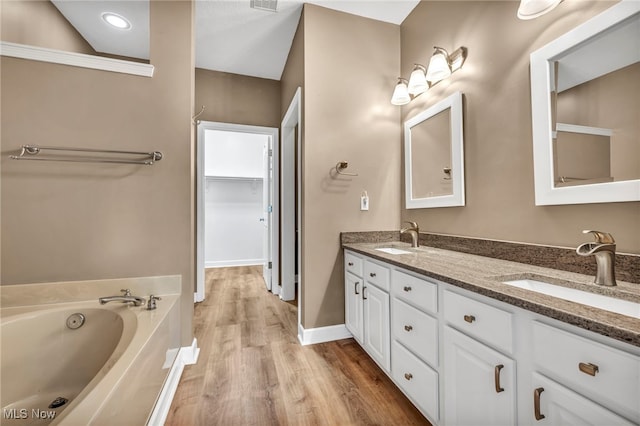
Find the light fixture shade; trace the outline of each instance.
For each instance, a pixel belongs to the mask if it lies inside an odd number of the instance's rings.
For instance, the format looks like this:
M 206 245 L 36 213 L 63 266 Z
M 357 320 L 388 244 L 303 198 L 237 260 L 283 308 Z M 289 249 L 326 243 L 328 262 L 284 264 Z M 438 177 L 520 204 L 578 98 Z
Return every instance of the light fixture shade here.
M 549 12 L 555 8 L 562 0 L 521 0 L 520 5 L 517 12 L 517 18 L 524 20 L 528 20 L 536 18 Z
M 404 105 L 408 104 L 411 100 L 408 90 L 407 86 L 407 82 L 404 78 L 399 78 L 394 90 L 391 101 L 392 105 Z
M 411 74 L 408 84 L 408 93 L 415 96 L 424 92 L 429 88 L 428 83 L 426 77 L 426 68 L 419 64 L 414 64 L 414 68 Z
M 434 47 L 435 51 L 432 57 L 431 57 L 426 75 L 426 79 L 430 82 L 434 83 L 439 81 L 450 76 L 451 72 L 448 53 L 445 49 L 438 47 Z

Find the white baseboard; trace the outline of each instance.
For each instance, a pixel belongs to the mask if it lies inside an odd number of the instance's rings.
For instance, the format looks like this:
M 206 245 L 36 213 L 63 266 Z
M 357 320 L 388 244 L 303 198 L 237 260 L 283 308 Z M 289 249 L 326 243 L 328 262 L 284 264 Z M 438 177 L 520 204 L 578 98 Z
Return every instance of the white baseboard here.
M 352 334 L 349 332 L 344 324 L 331 326 L 314 328 L 305 330 L 301 325 L 299 325 L 298 338 L 302 345 L 307 345 L 339 340 L 352 337 Z
M 224 267 L 245 266 L 264 265 L 264 259 L 242 259 L 240 260 L 234 260 L 212 261 L 205 261 L 205 268 L 218 268 Z
M 197 363 L 200 349 L 197 346 L 197 339 L 194 338 L 191 346 L 188 346 L 180 348 L 161 391 L 155 406 L 147 423 L 148 426 L 163 426 L 168 414 L 185 365 L 191 365 Z

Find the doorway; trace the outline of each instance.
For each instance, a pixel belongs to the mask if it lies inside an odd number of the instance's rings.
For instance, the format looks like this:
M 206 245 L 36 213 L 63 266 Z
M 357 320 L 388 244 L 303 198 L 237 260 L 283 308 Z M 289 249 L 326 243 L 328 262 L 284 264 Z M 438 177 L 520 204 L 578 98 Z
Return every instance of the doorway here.
M 204 271 L 206 267 L 217 267 L 262 264 L 263 276 L 268 291 L 278 287 L 277 275 L 272 274 L 272 265 L 277 264 L 278 243 L 274 225 L 278 210 L 274 208 L 277 163 L 274 159 L 274 148 L 278 139 L 278 129 L 264 127 L 212 122 L 198 122 L 197 185 L 197 267 L 195 301 L 199 302 L 205 300 L 205 288 Z

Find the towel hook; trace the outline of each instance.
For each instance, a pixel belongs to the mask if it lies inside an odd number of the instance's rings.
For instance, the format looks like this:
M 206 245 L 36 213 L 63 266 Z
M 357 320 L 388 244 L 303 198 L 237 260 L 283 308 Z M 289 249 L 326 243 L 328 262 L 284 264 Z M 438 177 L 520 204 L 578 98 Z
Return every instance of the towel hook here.
M 341 161 L 336 164 L 335 169 L 337 173 L 337 174 L 347 176 L 358 176 L 358 174 L 356 173 L 347 173 L 343 172 L 348 166 L 348 162 L 344 161 Z
M 195 124 L 197 124 L 196 120 L 199 116 L 203 114 L 205 110 L 205 105 L 202 105 L 200 112 L 199 112 L 195 115 L 192 118 L 192 122 Z

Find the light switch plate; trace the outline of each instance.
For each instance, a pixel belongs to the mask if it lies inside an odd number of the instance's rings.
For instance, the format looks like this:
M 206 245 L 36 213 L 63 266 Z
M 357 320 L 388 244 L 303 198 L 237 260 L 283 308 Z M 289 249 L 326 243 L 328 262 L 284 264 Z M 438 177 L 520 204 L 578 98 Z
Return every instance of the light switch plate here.
M 361 203 L 360 210 L 363 211 L 368 211 L 369 209 L 369 198 L 365 191 L 365 193 L 362 195 L 361 196 Z

